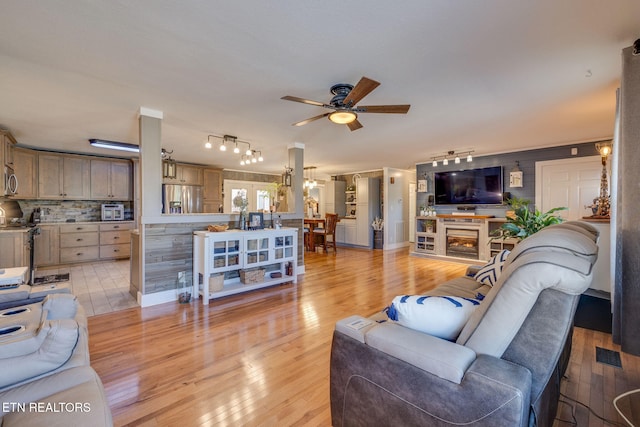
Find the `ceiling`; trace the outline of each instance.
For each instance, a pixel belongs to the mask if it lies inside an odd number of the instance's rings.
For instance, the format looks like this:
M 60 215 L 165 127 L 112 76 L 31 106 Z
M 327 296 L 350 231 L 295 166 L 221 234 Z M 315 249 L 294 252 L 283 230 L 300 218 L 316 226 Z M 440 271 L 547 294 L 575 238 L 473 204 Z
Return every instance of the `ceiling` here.
M 88 147 L 90 137 L 138 144 L 137 116 L 140 106 L 162 111 L 162 145 L 180 161 L 279 174 L 287 163 L 287 147 L 296 141 L 305 144 L 305 164 L 316 166 L 317 176 L 379 169 L 383 167 L 410 168 L 445 152 L 474 150 L 479 155 L 610 138 L 614 127 L 615 95 L 621 68 L 621 50 L 640 36 L 640 2 L 636 0 L 544 0 L 535 2 L 438 0 L 376 1 L 301 0 L 222 2 L 151 0 L 65 1 L 5 0 L 0 17 L 0 127 L 9 128 L 21 145 L 67 151 L 117 155 L 121 153 Z M 408 114 L 361 114 L 359 120 L 365 127 L 354 132 L 323 119 L 296 128 L 290 124 L 328 111 L 320 107 L 280 100 L 285 94 L 327 103 L 330 99 L 329 87 L 336 83 L 356 83 L 363 75 L 382 83 L 361 104 L 412 104 Z M 234 135 L 262 152 L 265 162 L 242 168 L 238 154 L 203 148 L 208 135 Z

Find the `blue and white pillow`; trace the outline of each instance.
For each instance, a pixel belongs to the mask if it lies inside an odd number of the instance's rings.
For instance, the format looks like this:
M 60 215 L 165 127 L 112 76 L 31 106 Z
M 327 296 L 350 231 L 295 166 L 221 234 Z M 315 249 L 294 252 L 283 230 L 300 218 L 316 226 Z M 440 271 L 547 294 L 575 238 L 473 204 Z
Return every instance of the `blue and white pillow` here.
M 388 317 L 406 327 L 448 340 L 455 340 L 473 312 L 480 303 L 482 296 L 478 295 L 477 299 L 449 296 L 436 296 L 407 295 L 395 297 L 391 305 L 385 309 Z
M 490 286 L 494 286 L 497 282 L 503 268 L 503 266 L 510 252 L 510 251 L 505 249 L 500 252 L 490 259 L 487 264 L 482 267 L 474 276 L 474 279 L 479 282 Z

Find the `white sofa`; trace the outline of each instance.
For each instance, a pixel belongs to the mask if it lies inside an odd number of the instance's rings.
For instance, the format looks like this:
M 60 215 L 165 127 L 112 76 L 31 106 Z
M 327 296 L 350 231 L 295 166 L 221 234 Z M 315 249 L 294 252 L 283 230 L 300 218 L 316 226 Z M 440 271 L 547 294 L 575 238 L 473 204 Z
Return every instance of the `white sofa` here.
M 95 426 L 112 426 L 112 420 L 102 384 L 98 376 L 89 365 L 88 337 L 86 315 L 76 298 L 70 294 L 50 294 L 42 302 L 0 310 L 0 398 L 0 420 L 3 427 L 15 425 L 26 426 L 88 425 Z

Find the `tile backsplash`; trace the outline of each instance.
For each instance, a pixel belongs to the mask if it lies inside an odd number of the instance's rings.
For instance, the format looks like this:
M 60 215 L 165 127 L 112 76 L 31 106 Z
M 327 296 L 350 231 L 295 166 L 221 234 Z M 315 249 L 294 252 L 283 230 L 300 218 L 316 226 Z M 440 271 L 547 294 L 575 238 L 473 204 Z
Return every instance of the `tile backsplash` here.
M 45 200 L 21 200 L 19 203 L 23 213 L 23 217 L 27 222 L 35 208 L 41 208 L 41 222 L 45 223 L 64 222 L 72 219 L 76 222 L 101 221 L 101 206 L 103 203 L 99 201 L 67 201 Z M 133 219 L 133 207 L 131 202 L 123 202 L 125 210 L 125 219 Z

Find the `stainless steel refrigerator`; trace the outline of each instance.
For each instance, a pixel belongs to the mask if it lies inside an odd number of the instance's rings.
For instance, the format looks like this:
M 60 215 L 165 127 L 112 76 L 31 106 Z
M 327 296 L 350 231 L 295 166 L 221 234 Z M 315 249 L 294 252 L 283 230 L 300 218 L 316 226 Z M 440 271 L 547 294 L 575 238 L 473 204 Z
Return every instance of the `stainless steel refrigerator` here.
M 163 213 L 170 214 L 178 214 L 199 213 L 203 213 L 202 186 L 183 185 L 163 184 Z

